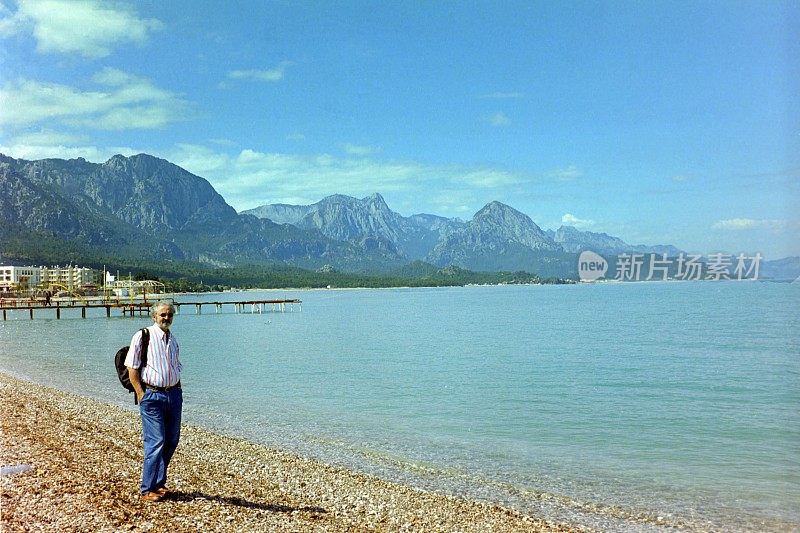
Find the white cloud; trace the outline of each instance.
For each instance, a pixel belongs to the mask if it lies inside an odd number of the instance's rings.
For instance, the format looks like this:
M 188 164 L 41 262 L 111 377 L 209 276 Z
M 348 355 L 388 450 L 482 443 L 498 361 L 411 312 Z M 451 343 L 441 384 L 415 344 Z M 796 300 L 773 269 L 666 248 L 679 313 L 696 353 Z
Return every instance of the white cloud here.
M 212 138 L 214 139 L 209 139 L 209 142 L 219 145 L 226 146 L 234 146 L 238 143 L 230 139 L 222 138 Z
M 19 21 L 10 10 L 1 3 L 0 4 L 0 37 L 8 37 L 16 34 L 19 30 Z
M 564 181 L 568 181 L 573 180 L 579 178 L 583 176 L 583 171 L 574 165 L 570 165 L 567 167 L 554 170 L 549 175 Z
M 489 169 L 473 170 L 465 170 L 459 171 L 454 169 L 451 180 L 455 182 L 481 188 L 496 188 L 507 187 L 521 183 L 525 180 L 522 176 L 500 170 Z
M 14 157 L 29 159 L 82 157 L 93 162 L 103 162 L 116 153 L 131 155 L 143 152 L 162 157 L 210 181 L 217 191 L 238 211 L 269 203 L 309 204 L 336 193 L 362 197 L 378 192 L 385 194 L 393 207 L 408 215 L 422 211 L 451 216 L 464 216 L 475 212 L 490 197 L 495 197 L 499 192 L 523 188 L 535 178 L 500 170 L 428 165 L 413 161 L 383 161 L 357 156 L 337 156 L 325 153 L 302 155 L 246 149 L 239 150 L 211 141 L 204 145 L 181 143 L 167 150 L 155 150 L 147 147 L 129 148 L 101 148 L 70 144 L 71 138 L 78 142 L 84 139 L 43 129 L 41 133 L 17 137 L 30 144 L 14 143 L 0 147 L 0 151 Z
M 76 135 L 45 129 L 38 131 L 25 133 L 14 137 L 14 143 L 21 146 L 57 146 L 74 145 L 82 142 L 86 139 L 82 136 Z
M 463 214 L 462 207 L 481 202 L 481 191 L 525 182 L 524 177 L 507 172 L 488 169 L 477 170 L 454 167 L 435 167 L 411 161 L 378 161 L 358 156 L 337 157 L 330 154 L 300 155 L 247 149 L 227 154 L 199 145 L 181 144 L 171 151 L 160 155 L 192 172 L 208 179 L 230 204 L 240 211 L 268 203 L 313 203 L 330 194 L 338 193 L 361 197 L 377 192 L 402 196 L 406 193 L 425 197 L 436 205 L 449 206 L 441 212 Z M 399 208 L 414 208 L 398 202 Z M 437 200 L 430 195 L 433 190 L 437 191 Z
M 70 159 L 81 157 L 91 162 L 103 162 L 118 154 L 129 156 L 137 154 L 144 151 L 128 147 L 110 147 L 100 148 L 96 146 L 81 146 L 60 144 L 34 143 L 28 144 L 16 142 L 10 145 L 0 145 L 0 152 L 9 156 L 21 159 L 34 160 L 49 158 Z
M 511 123 L 511 121 L 503 112 L 498 112 L 488 118 L 488 121 L 494 126 L 498 127 L 507 125 Z
M 676 175 L 672 177 L 672 180 L 676 182 L 682 182 L 686 181 L 690 179 L 690 177 L 685 175 Z
M 786 229 L 787 224 L 786 220 L 764 219 L 759 220 L 746 218 L 737 218 L 733 219 L 722 220 L 715 222 L 712 226 L 713 229 L 729 230 L 740 230 L 765 229 L 775 231 L 781 231 Z
M 565 213 L 562 217 L 561 221 L 563 225 L 572 226 L 578 228 L 587 228 L 595 225 L 595 221 L 587 219 L 580 219 L 569 213 Z
M 232 79 L 251 79 L 263 81 L 277 82 L 283 80 L 285 69 L 293 63 L 287 61 L 283 61 L 275 68 L 261 70 L 257 69 L 233 70 L 228 73 L 228 77 Z
M 101 71 L 97 72 L 92 78 L 92 81 L 98 84 L 115 87 L 124 86 L 136 81 L 135 77 L 120 70 L 110 67 L 105 67 Z
M 380 152 L 380 149 L 373 147 L 369 146 L 357 145 L 347 143 L 342 146 L 342 150 L 349 155 L 360 156 L 365 156 L 373 154 Z
M 475 192 L 471 190 L 451 188 L 443 188 L 443 189 L 432 191 L 430 201 L 435 208 L 431 210 L 432 214 L 469 219 L 477 210 L 476 206 L 481 206 L 486 203 L 485 199 L 476 197 Z M 414 210 L 413 205 L 410 209 Z
M 229 164 L 230 159 L 226 154 L 220 153 L 200 145 L 180 143 L 176 145 L 169 153 L 165 155 L 165 158 L 177 164 L 187 170 L 199 176 L 206 177 L 225 170 Z
M 731 219 L 718 221 L 713 224 L 712 228 L 717 229 L 749 229 L 755 227 L 757 221 L 752 219 L 744 219 L 740 218 L 738 219 Z
M 191 145 L 179 145 L 176 150 L 163 156 L 192 172 L 207 178 L 231 205 L 240 210 L 255 207 L 266 203 L 315 202 L 327 195 L 338 193 L 360 196 L 366 196 L 377 191 L 389 192 L 407 189 L 414 181 L 413 177 L 421 174 L 418 166 L 412 163 L 377 163 L 361 159 L 337 158 L 328 154 L 308 155 L 298 155 L 279 153 L 269 153 L 246 149 L 232 155 L 222 154 L 201 146 Z
M 147 41 L 151 32 L 164 28 L 159 20 L 140 18 L 132 7 L 117 3 L 112 4 L 95 0 L 19 0 L 17 12 L 0 21 L 0 35 L 9 35 L 15 33 L 31 32 L 37 41 L 37 51 L 41 53 L 52 53 L 79 54 L 87 58 L 96 59 L 110 55 L 115 47 L 129 43 L 141 44 Z
M 148 80 L 136 77 L 115 69 L 105 68 L 93 77 L 93 82 L 103 88 L 88 91 L 65 85 L 21 79 L 9 82 L 0 89 L 0 106 L 4 111 L 0 116 L 0 125 L 22 128 L 54 121 L 64 125 L 110 130 L 145 129 L 162 127 L 180 119 L 186 107 L 186 102 L 175 94 L 157 87 Z

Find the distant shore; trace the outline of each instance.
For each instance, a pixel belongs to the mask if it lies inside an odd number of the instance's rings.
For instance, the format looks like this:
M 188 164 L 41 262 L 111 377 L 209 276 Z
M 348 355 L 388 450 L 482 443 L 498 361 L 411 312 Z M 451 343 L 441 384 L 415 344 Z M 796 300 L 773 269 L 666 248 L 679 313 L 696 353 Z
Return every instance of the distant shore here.
M 498 532 L 576 531 L 575 526 L 557 524 L 500 506 L 426 492 L 221 435 L 184 425 L 181 442 L 170 471 L 169 485 L 175 496 L 155 504 L 140 503 L 138 496 L 141 454 L 140 423 L 137 413 L 0 374 L 0 392 L 3 398 L 0 425 L 0 462 L 4 468 L 21 466 L 22 472 L 0 476 L 3 490 L 1 527 L 5 531 L 39 530 L 43 531 L 106 530 L 203 531 L 431 531 Z
M 214 294 L 230 294 L 256 292 L 324 292 L 347 291 L 402 290 L 417 289 L 428 290 L 462 288 L 505 287 L 536 286 L 548 286 L 557 284 L 537 283 L 519 283 L 517 284 L 472 284 L 458 285 L 404 286 L 400 285 L 396 286 L 374 287 L 369 286 L 357 287 L 297 287 L 275 288 L 250 288 L 220 291 L 176 292 L 168 292 L 157 294 L 147 294 L 155 300 L 158 297 L 171 297 L 180 296 Z M 563 284 L 566 285 L 575 285 L 579 283 Z

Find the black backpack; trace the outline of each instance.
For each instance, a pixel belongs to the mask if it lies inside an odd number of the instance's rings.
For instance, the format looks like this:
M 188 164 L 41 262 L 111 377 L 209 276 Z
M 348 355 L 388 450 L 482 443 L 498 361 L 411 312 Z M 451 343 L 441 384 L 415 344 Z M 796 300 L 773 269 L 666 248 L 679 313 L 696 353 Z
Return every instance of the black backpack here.
M 124 346 L 117 351 L 115 355 L 115 364 L 119 380 L 123 387 L 130 392 L 134 392 L 134 388 L 130 380 L 128 370 L 124 363 L 130 346 Z M 149 342 L 149 330 L 143 327 L 141 341 L 141 364 L 139 368 L 142 369 L 147 365 L 147 358 Z M 138 404 L 138 398 L 134 397 L 135 403 Z

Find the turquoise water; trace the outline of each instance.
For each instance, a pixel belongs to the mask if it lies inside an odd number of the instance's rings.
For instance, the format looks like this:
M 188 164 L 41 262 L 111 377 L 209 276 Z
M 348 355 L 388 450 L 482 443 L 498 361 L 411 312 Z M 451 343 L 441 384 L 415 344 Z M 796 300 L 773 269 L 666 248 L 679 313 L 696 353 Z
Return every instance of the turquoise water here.
M 612 284 L 244 293 L 225 294 L 224 299 L 301 298 L 304 304 L 290 313 L 214 314 L 211 306 L 201 316 L 185 306 L 173 328 L 183 352 L 186 422 L 426 488 L 493 500 L 548 516 L 616 530 L 646 531 L 678 526 L 694 529 L 789 531 L 800 529 L 800 285 L 753 282 L 675 283 Z M 89 317 L 68 311 L 58 321 L 46 310 L 33 321 L 18 311 L 0 326 L 0 368 L 15 375 L 132 409 L 132 399 L 120 388 L 110 362 L 112 355 L 146 319 Z

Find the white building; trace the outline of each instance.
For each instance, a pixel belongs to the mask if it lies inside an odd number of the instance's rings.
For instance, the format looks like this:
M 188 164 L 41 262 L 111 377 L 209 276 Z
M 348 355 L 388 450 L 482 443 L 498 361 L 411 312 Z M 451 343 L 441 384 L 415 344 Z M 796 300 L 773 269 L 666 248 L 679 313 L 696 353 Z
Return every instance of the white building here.
M 7 292 L 18 289 L 25 290 L 38 287 L 41 281 L 41 271 L 39 267 L 25 266 L 8 266 L 0 265 L 0 292 Z
M 65 287 L 70 290 L 75 290 L 90 285 L 99 286 L 102 282 L 102 273 L 93 269 L 85 267 L 79 267 L 70 265 L 65 267 L 40 267 L 41 271 L 41 285 L 46 287 L 53 286 L 58 286 Z
M 0 291 L 7 292 L 16 290 L 45 289 L 50 287 L 65 288 L 71 291 L 93 285 L 98 285 L 102 283 L 102 273 L 93 269 L 69 265 L 65 267 L 6 266 L 2 265 L 0 269 Z

